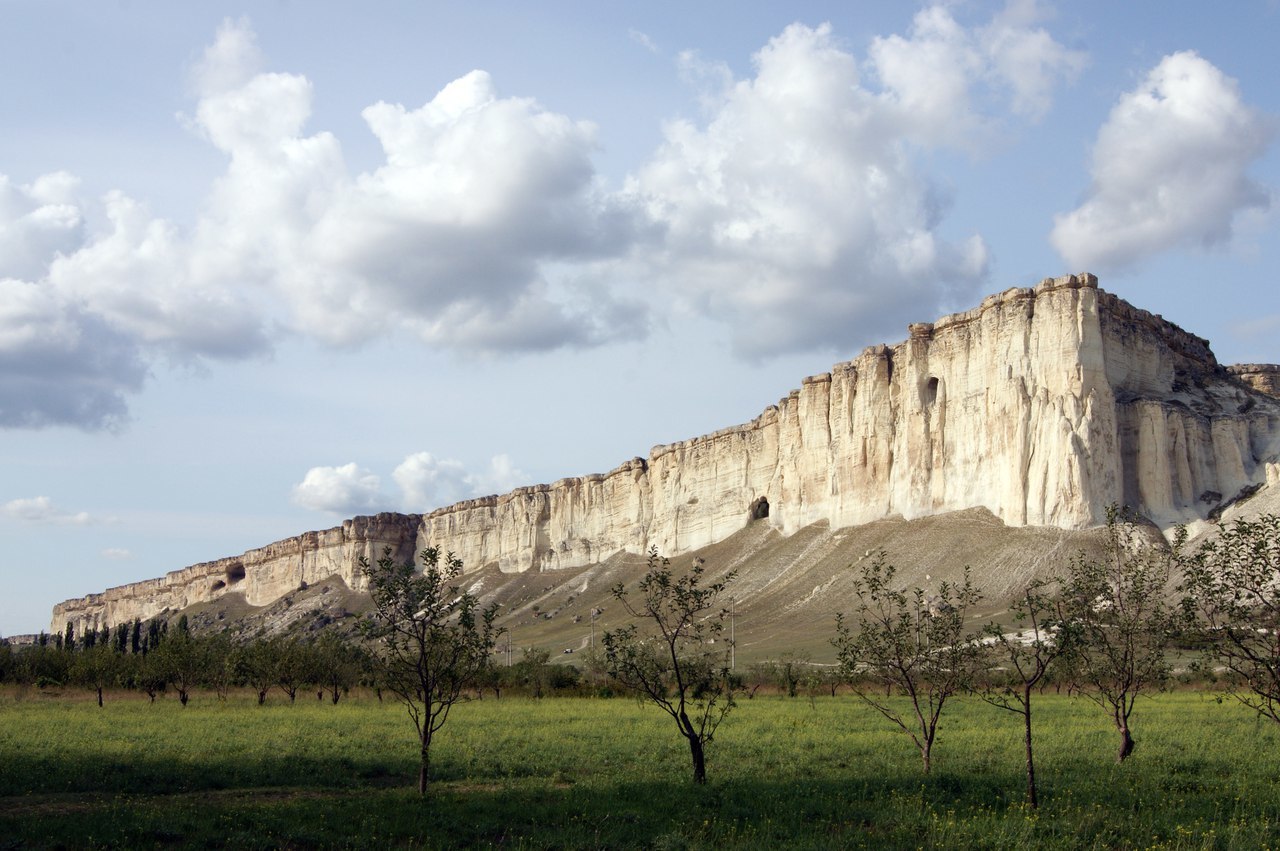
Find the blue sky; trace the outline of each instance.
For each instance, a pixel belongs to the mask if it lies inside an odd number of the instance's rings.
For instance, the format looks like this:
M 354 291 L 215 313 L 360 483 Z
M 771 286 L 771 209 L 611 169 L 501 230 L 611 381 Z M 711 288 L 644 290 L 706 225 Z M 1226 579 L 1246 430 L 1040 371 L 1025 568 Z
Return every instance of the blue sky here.
M 0 635 L 40 630 L 54 603 L 381 510 L 423 511 L 467 497 L 611 468 L 653 446 L 747 420 L 810 375 L 875 343 L 902 340 L 906 324 L 974 306 L 985 294 L 1070 272 L 1094 271 L 1104 287 L 1209 339 L 1222 362 L 1280 362 L 1277 229 L 1280 4 L 956 2 L 927 3 L 477 4 L 200 3 L 0 1 L 0 116 L 0 581 Z

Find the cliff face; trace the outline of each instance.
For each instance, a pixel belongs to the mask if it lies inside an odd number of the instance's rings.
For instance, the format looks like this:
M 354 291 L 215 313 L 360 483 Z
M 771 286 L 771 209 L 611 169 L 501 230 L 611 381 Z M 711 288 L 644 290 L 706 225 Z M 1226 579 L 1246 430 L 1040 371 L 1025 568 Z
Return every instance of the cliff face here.
M 54 606 L 51 633 L 62 633 L 69 621 L 78 636 L 86 629 L 150 618 L 166 610 L 177 610 L 230 593 L 241 593 L 251 605 L 265 605 L 305 584 L 315 582 L 337 574 L 351 587 L 362 588 L 365 583 L 358 564 L 361 557 L 377 560 L 388 546 L 399 560 L 412 558 L 419 517 L 383 513 L 373 517 L 358 517 L 344 522 L 342 526 L 319 532 L 310 532 L 249 551 L 241 555 L 198 564 L 168 573 L 162 578 L 111 588 L 104 592 L 65 601 Z
M 766 522 L 787 535 L 820 520 L 838 529 L 896 515 L 909 519 L 969 508 L 986 508 L 1008 525 L 1077 529 L 1099 524 L 1109 503 L 1129 504 L 1162 525 L 1201 518 L 1248 486 L 1266 481 L 1266 464 L 1280 456 L 1280 401 L 1265 392 L 1280 371 L 1274 367 L 1221 368 L 1205 341 L 1099 290 L 1092 275 L 1046 280 L 1033 289 L 1014 289 L 989 297 L 976 309 L 909 328 L 909 339 L 894 346 L 876 346 L 816 377 L 748 423 L 652 450 L 606 474 L 567 479 L 449 506 L 423 516 L 382 515 L 349 521 L 339 528 L 282 541 L 262 549 L 61 604 L 54 609 L 52 629 L 123 622 L 243 589 L 249 603 L 269 602 L 307 582 L 337 573 L 352 587 L 363 587 L 355 561 L 391 545 L 401 559 L 429 543 L 456 552 L 470 569 L 496 563 L 502 571 L 553 570 L 597 563 L 620 551 L 642 552 L 651 545 L 671 556 L 723 540 L 750 522 Z

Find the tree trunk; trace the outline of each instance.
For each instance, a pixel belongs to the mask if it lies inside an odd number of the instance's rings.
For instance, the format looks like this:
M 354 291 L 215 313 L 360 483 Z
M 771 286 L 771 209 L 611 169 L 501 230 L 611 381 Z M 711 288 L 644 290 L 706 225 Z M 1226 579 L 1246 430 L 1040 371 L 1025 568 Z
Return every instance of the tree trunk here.
M 100 709 L 103 707 L 103 690 L 101 686 L 96 689 L 97 695 L 97 703 Z
M 188 704 L 189 696 L 188 692 L 184 689 L 179 688 L 179 697 L 181 705 L 184 707 Z
M 705 758 L 703 742 L 697 735 L 687 735 L 690 746 L 693 765 L 693 779 L 696 784 L 706 784 Z
M 1032 733 L 1031 687 L 1027 684 L 1024 688 L 1023 703 L 1024 725 L 1024 735 L 1027 783 L 1027 802 L 1033 808 L 1038 808 L 1038 798 L 1033 757 Z
M 264 690 L 258 690 L 258 705 L 264 705 L 267 692 L 264 688 Z
M 1117 754 L 1117 762 L 1121 763 L 1127 759 L 1132 753 L 1136 746 L 1129 729 L 1126 721 L 1123 720 L 1117 723 L 1121 738 L 1121 744 Z
M 418 780 L 418 791 L 421 796 L 425 796 L 427 792 L 429 780 L 429 737 L 424 737 L 421 744 L 419 777 Z

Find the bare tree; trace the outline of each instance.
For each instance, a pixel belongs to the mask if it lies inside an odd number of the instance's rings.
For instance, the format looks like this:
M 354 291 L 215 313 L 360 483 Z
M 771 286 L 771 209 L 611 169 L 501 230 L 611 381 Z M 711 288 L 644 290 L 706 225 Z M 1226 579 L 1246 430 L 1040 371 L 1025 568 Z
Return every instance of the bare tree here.
M 721 640 L 729 614 L 727 609 L 716 609 L 717 600 L 735 574 L 731 571 L 721 582 L 705 583 L 705 567 L 698 561 L 685 576 L 675 577 L 668 559 L 659 557 L 656 547 L 649 550 L 646 573 L 635 588 L 639 599 L 635 601 L 620 582 L 611 591 L 631 616 L 649 624 L 656 632 L 641 632 L 635 623 L 604 633 L 603 643 L 609 671 L 621 684 L 656 705 L 672 717 L 690 749 L 694 783 L 706 783 L 705 748 L 734 705 L 735 686 L 730 675 L 731 641 Z
M 1107 509 L 1106 539 L 1102 558 L 1093 560 L 1082 553 L 1071 562 L 1064 592 L 1065 613 L 1078 642 L 1071 659 L 1074 678 L 1082 693 L 1109 714 L 1121 739 L 1116 761 L 1123 762 L 1135 750 L 1130 721 L 1138 696 L 1164 687 L 1168 678 L 1167 647 L 1179 621 L 1177 608 L 1170 603 L 1171 581 L 1175 565 L 1179 564 L 1186 530 L 1179 530 L 1172 546 L 1143 535 L 1135 518 L 1114 505 Z
M 1262 716 L 1280 723 L 1280 516 L 1264 515 L 1255 520 L 1238 519 L 1233 525 L 1220 525 L 1218 536 L 1204 543 L 1187 565 L 1182 586 L 1185 609 L 1193 616 L 1211 663 L 1224 666 L 1231 675 L 1227 683 L 1231 694 Z
M 418 794 L 425 795 L 428 787 L 430 746 L 437 731 L 444 725 L 453 706 L 462 698 L 463 692 L 486 664 L 499 632 L 494 624 L 498 604 L 481 609 L 476 597 L 453 584 L 461 576 L 463 563 L 451 553 L 442 556 L 438 548 L 430 547 L 421 552 L 422 570 L 418 571 L 412 563 L 396 564 L 388 548 L 374 566 L 362 558 L 360 565 L 369 582 L 374 605 L 373 617 L 362 624 L 367 637 L 376 640 L 383 683 L 405 706 L 417 729 L 420 751 Z
M 947 700 L 970 685 L 982 650 L 979 644 L 966 630 L 966 613 L 982 598 L 966 570 L 960 586 L 944 582 L 935 597 L 918 588 L 909 592 L 895 587 L 895 568 L 887 562 L 887 553 L 880 551 L 861 568 L 854 588 L 859 603 L 853 624 L 841 613 L 837 615 L 836 636 L 832 641 L 845 674 L 857 696 L 908 735 L 920 752 L 924 772 L 928 774 L 940 717 Z M 886 697 L 895 688 L 909 699 L 909 709 L 905 712 Z M 882 686 L 886 694 L 871 690 L 874 685 Z
M 1038 580 L 1028 585 L 1009 605 L 1013 617 L 1012 632 L 998 624 L 989 624 L 984 630 L 985 642 L 991 650 L 993 667 L 987 671 L 981 694 L 988 703 L 1020 715 L 1023 721 L 1027 803 L 1038 808 L 1038 794 L 1033 751 L 1032 692 L 1042 683 L 1052 667 L 1070 651 L 1073 633 L 1064 623 L 1061 600 L 1044 593 L 1050 581 Z

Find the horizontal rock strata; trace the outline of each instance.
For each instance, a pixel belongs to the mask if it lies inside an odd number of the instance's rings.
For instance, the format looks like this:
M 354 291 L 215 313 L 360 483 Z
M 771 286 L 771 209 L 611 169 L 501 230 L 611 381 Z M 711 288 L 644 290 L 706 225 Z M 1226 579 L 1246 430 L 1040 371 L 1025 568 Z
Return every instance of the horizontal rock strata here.
M 765 522 L 787 535 L 821 520 L 838 529 L 897 515 L 907 519 L 983 507 L 1007 524 L 1079 529 L 1099 524 L 1111 502 L 1131 505 L 1163 526 L 1201 518 L 1267 478 L 1267 464 L 1280 457 L 1280 367 L 1219 367 L 1206 341 L 1100 290 L 1093 275 L 1072 275 L 990 296 L 973 310 L 910 326 L 907 341 L 867 348 L 856 358 L 810 378 L 751 422 L 652 450 L 604 474 L 577 477 L 459 503 L 421 516 L 387 515 L 351 520 L 336 529 L 299 536 L 246 553 L 60 604 L 53 610 L 53 631 L 145 618 L 239 589 L 250 603 L 263 604 L 319 577 L 336 574 L 354 589 L 364 587 L 356 562 L 391 546 L 401 558 L 430 543 L 455 552 L 470 569 L 495 564 L 505 571 L 551 570 L 595 564 L 620 551 L 642 552 L 652 545 L 671 556 L 718 542 L 752 522 Z

